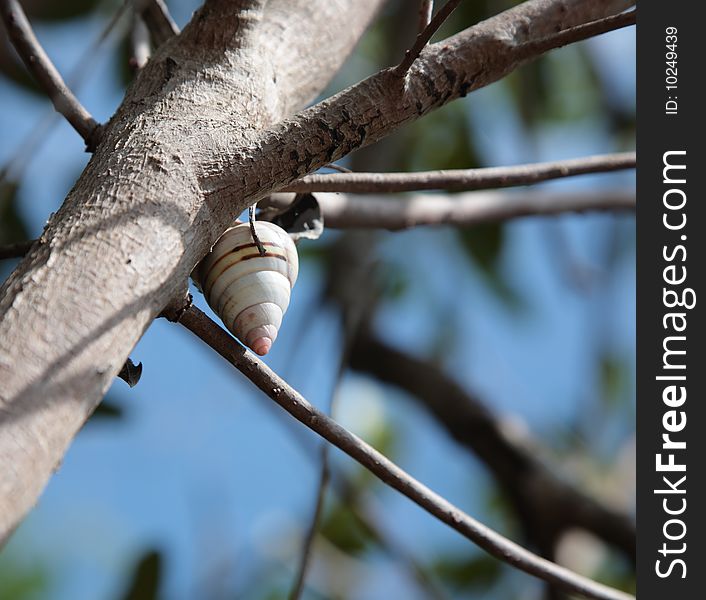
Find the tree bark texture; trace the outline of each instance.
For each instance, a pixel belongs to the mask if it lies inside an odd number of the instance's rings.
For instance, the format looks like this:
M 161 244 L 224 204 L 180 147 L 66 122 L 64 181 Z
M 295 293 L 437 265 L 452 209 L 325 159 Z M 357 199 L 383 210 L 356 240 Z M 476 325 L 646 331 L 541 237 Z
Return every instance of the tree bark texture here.
M 125 99 L 106 127 L 95 153 L 58 212 L 50 220 L 41 237 L 0 290 L 0 542 L 4 541 L 36 501 L 70 442 L 100 400 L 145 329 L 173 298 L 184 291 L 189 273 L 232 219 L 254 201 L 449 101 L 500 78 L 529 58 L 523 45 L 569 27 L 618 12 L 632 3 L 624 0 L 533 0 L 425 49 L 404 78 L 395 77 L 391 68 L 295 116 L 285 119 L 315 97 L 334 74 L 380 6 L 383 0 L 281 0 L 259 1 L 208 0 L 182 32 L 161 46 L 127 91 Z
M 102 142 L 61 208 L 50 220 L 40 239 L 0 291 L 0 540 L 4 540 L 36 501 L 53 470 L 57 468 L 71 440 L 98 403 L 142 333 L 167 303 L 185 287 L 189 272 L 236 213 L 246 207 L 242 198 L 229 198 L 230 217 L 215 220 L 199 186 L 197 166 L 231 144 L 243 143 L 253 132 L 280 119 L 310 101 L 334 75 L 382 2 L 270 1 L 265 12 L 253 9 L 234 12 L 235 2 L 208 2 L 179 36 L 162 47 L 129 88 L 125 100 L 107 127 Z

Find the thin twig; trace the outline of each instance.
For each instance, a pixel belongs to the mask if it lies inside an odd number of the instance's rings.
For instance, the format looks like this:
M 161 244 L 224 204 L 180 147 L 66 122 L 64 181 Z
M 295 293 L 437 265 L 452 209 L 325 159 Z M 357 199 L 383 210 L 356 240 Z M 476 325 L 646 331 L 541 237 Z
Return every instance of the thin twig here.
M 137 0 L 137 5 L 141 15 L 150 33 L 155 49 L 179 33 L 179 28 L 173 20 L 166 5 L 163 0 Z
M 352 173 L 353 171 L 344 166 L 333 163 L 328 164 L 321 168 L 327 168 L 336 171 L 340 173 Z
M 578 42 L 598 35 L 636 24 L 637 9 L 633 10 L 615 15 L 563 30 L 557 33 L 538 40 L 532 40 L 521 45 L 519 49 L 520 54 L 529 58 L 538 56 L 550 50 L 559 48 L 569 44 Z
M 401 63 L 397 66 L 395 70 L 398 76 L 403 77 L 432 37 L 462 0 L 448 0 L 439 10 L 422 32 L 418 35 L 412 48 L 406 51 L 405 56 Z
M 450 170 L 404 173 L 364 173 L 360 172 L 340 174 L 311 174 L 286 187 L 284 191 L 291 191 L 301 193 L 319 192 L 378 193 L 388 193 L 424 190 L 468 191 L 473 190 L 508 187 L 532 184 L 554 179 L 594 173 L 615 171 L 634 168 L 636 164 L 636 156 L 634 152 L 626 152 L 591 156 L 575 159 L 501 167 Z
M 251 205 L 248 209 L 248 219 L 250 230 L 251 236 L 257 248 L 260 255 L 263 256 L 266 254 L 266 250 L 259 237 L 256 231 L 255 224 L 256 217 L 255 214 L 255 205 Z
M 434 4 L 434 0 L 421 0 L 420 4 L 419 13 L 419 17 L 418 32 L 422 33 L 430 23 L 432 18 Z
M 51 100 L 57 112 L 63 115 L 84 140 L 89 151 L 95 150 L 100 134 L 100 127 L 98 123 L 82 105 L 66 84 L 38 41 L 22 8 L 17 0 L 0 0 L 0 11 L 10 39 L 18 54 L 39 85 Z
M 631 600 L 633 596 L 591 580 L 533 554 L 474 519 L 416 480 L 383 455 L 313 406 L 266 365 L 248 352 L 204 313 L 195 307 L 191 306 L 182 311 L 178 322 L 188 329 L 238 369 L 262 391 L 295 418 L 361 464 L 382 481 L 406 496 L 425 510 L 498 559 L 567 591 L 591 598 L 605 600 Z

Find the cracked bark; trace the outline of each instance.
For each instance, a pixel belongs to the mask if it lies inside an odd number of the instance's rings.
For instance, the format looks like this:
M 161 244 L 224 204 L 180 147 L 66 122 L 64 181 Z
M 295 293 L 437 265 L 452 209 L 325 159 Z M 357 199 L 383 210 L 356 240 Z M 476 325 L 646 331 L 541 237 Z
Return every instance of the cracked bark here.
M 383 0 L 353 1 L 270 0 L 263 11 L 235 10 L 233 2 L 209 0 L 180 34 L 164 42 L 130 87 L 123 102 L 106 127 L 100 145 L 59 211 L 51 218 L 43 234 L 0 290 L 0 459 L 0 542 L 4 540 L 35 502 L 81 425 L 98 403 L 139 338 L 172 297 L 183 291 L 189 272 L 235 215 L 258 199 L 447 102 L 498 79 L 529 58 L 522 51 L 522 43 L 619 11 L 632 4 L 623 0 L 533 0 L 424 50 L 403 80 L 385 71 L 293 118 L 281 121 L 319 93 L 354 45 Z

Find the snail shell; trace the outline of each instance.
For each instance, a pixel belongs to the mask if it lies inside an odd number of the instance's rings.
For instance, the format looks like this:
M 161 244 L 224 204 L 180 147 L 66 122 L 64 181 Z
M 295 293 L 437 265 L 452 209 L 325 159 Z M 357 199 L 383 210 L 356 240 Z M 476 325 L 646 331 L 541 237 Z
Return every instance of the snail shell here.
M 283 316 L 289 304 L 291 289 L 296 280 L 298 272 L 298 258 L 295 245 L 287 233 L 279 227 L 269 222 L 259 221 L 255 223 L 257 234 L 266 251 L 265 256 L 261 255 L 251 235 L 249 224 L 241 223 L 227 230 L 197 267 L 197 279 L 208 303 L 230 332 L 259 355 L 266 355 L 276 338 Z

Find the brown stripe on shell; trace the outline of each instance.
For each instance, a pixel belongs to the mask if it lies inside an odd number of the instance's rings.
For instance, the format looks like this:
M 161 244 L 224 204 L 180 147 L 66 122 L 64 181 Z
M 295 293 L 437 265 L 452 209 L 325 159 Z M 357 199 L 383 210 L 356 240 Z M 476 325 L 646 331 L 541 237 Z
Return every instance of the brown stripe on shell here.
M 254 248 L 258 245 L 251 241 L 251 243 L 243 244 L 234 247 L 223 254 L 216 260 L 211 264 L 207 273 L 203 277 L 204 282 L 209 276 L 214 267 L 222 260 L 231 254 L 248 248 Z M 261 242 L 265 246 L 269 246 L 275 248 L 281 247 L 281 245 L 275 242 Z M 269 254 L 264 255 L 269 257 Z
M 204 288 L 204 294 L 209 302 L 212 288 L 220 277 L 230 268 L 244 261 L 257 258 L 273 258 L 288 262 L 287 256 L 269 252 L 263 256 L 258 253 L 241 256 L 234 262 L 228 265 L 213 278 L 208 288 Z M 204 276 L 202 281 L 205 284 L 208 280 L 215 266 L 223 259 L 236 252 L 233 250 L 222 256 L 209 268 L 208 273 Z M 255 244 L 243 245 L 242 249 L 250 246 L 255 247 Z

